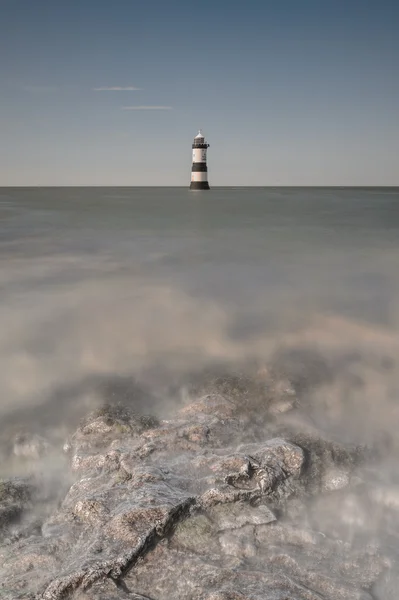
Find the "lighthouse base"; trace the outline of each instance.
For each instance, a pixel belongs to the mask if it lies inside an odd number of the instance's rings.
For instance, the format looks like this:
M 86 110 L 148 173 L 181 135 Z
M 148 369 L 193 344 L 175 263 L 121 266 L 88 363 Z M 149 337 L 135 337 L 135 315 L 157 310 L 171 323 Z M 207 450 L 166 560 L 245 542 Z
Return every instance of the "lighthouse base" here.
M 190 184 L 190 190 L 209 190 L 210 188 L 209 183 L 206 181 L 192 181 Z

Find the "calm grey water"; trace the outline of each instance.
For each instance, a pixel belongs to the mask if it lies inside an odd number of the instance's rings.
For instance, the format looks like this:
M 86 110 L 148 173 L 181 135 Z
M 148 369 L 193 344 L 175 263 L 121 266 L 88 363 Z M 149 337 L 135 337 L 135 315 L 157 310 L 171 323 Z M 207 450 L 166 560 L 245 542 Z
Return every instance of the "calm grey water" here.
M 204 194 L 179 188 L 5 188 L 0 189 L 0 398 L 2 413 L 29 402 L 38 402 L 51 388 L 93 374 L 122 374 L 162 364 L 171 370 L 188 368 L 210 360 L 236 360 L 250 356 L 265 357 L 280 340 L 301 330 L 314 341 L 349 337 L 352 344 L 362 336 L 370 340 L 395 339 L 399 314 L 399 189 L 218 188 Z
M 341 492 L 297 500 L 281 523 L 300 530 L 281 545 L 281 568 L 294 580 L 310 566 L 310 578 L 303 581 L 324 595 L 331 579 L 342 598 L 396 599 L 398 590 L 399 474 L 399 189 L 215 189 L 200 194 L 183 189 L 92 188 L 0 189 L 0 478 L 24 474 L 39 478 L 47 507 L 35 503 L 27 514 L 36 527 L 60 504 L 72 474 L 62 448 L 84 414 L 105 401 L 121 401 L 147 414 L 173 419 L 173 411 L 197 392 L 188 384 L 205 380 L 211 366 L 210 392 L 221 393 L 213 378 L 232 370 L 253 377 L 273 394 L 278 413 L 269 412 L 266 423 L 260 401 L 240 424 L 243 433 L 257 438 L 310 433 L 314 450 L 314 470 L 336 486 L 349 482 L 344 459 L 318 438 L 368 446 L 375 451 Z M 2 547 L 7 577 L 12 574 L 20 587 L 20 569 L 43 543 L 35 533 L 24 542 L 16 528 L 15 544 Z M 34 449 L 45 442 L 48 451 L 36 459 Z M 243 564 L 250 569 L 258 565 L 250 553 Z M 236 448 L 242 433 L 237 431 L 229 442 Z M 335 563 L 336 548 L 342 548 L 343 563 Z M 272 538 L 271 553 L 278 558 L 280 550 Z M 323 561 L 314 560 L 317 544 Z M 383 568 L 379 583 L 369 587 Z M 280 563 L 273 557 L 272 572 Z

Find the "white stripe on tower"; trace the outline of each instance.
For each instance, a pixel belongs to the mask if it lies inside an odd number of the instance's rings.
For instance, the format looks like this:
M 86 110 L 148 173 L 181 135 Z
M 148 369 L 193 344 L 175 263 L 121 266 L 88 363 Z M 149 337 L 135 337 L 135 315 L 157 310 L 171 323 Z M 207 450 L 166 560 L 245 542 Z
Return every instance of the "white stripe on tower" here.
M 201 131 L 199 131 L 193 142 L 192 147 L 193 152 L 192 157 L 192 165 L 190 189 L 197 190 L 208 190 L 210 189 L 208 181 L 207 166 L 206 158 L 209 145 L 205 140 Z
M 199 182 L 208 183 L 207 178 L 208 180 L 208 177 L 207 172 L 192 172 L 191 178 L 191 182 Z M 209 189 L 209 183 L 207 187 L 206 189 Z

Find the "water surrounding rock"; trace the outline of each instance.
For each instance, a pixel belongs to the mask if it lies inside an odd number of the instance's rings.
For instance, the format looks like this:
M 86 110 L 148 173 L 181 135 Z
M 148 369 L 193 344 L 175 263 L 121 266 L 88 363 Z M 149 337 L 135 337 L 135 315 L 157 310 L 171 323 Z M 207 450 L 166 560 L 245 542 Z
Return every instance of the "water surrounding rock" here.
M 37 459 L 48 451 L 49 445 L 47 441 L 43 437 L 36 434 L 32 435 L 25 433 L 21 433 L 16 435 L 14 442 L 13 451 L 14 455 L 21 457 L 33 459 Z
M 385 554 L 369 516 L 375 505 L 387 510 L 384 535 L 394 535 L 398 521 L 388 515 L 398 510 L 397 491 L 382 484 L 370 491 L 361 475 L 364 462 L 370 458 L 370 450 L 359 445 L 345 445 L 293 427 L 283 418 L 297 409 L 294 388 L 285 379 L 266 388 L 261 379 L 249 380 L 220 378 L 211 389 L 207 388 L 168 420 L 138 416 L 126 407 L 108 405 L 87 416 L 65 444 L 68 476 L 75 479 L 36 528 L 23 518 L 40 499 L 38 480 L 9 480 L 0 482 L 0 597 L 9 600 L 59 600 L 72 597 L 78 600 L 181 600 L 371 600 L 393 598 L 392 570 L 397 558 L 395 549 Z M 298 366 L 296 384 L 299 389 L 307 388 L 302 372 Z M 20 533 L 10 537 L 10 524 L 18 522 Z M 329 378 L 328 369 L 324 369 L 323 377 Z

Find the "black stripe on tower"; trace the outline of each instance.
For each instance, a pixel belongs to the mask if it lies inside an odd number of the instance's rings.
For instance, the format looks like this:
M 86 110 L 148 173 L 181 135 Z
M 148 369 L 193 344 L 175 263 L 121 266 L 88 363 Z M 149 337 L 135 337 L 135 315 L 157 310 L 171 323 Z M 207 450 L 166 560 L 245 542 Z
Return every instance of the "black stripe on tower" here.
M 190 189 L 193 190 L 209 190 L 210 188 L 209 184 L 206 180 L 206 182 L 191 182 L 190 185 Z
M 207 164 L 205 163 L 192 163 L 192 172 L 207 172 Z

